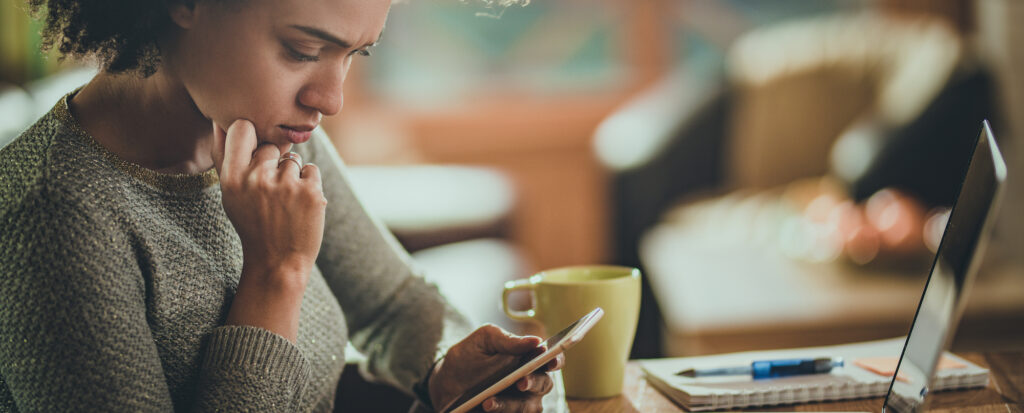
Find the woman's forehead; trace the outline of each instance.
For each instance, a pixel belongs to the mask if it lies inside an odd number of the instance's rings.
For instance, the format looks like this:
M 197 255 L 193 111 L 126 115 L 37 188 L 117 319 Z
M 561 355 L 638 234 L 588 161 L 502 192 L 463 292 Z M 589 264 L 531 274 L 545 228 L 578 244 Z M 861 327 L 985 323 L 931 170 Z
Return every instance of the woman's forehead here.
M 354 44 L 371 43 L 377 39 L 386 19 L 392 0 L 259 0 L 251 2 L 251 7 L 261 8 L 256 14 L 268 19 L 274 26 L 283 28 L 296 26 L 311 27 Z

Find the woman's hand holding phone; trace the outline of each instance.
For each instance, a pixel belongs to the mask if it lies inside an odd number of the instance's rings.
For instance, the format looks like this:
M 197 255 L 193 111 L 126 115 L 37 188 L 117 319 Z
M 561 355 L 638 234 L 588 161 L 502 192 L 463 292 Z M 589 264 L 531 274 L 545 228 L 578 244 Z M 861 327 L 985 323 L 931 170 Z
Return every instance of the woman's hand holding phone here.
M 494 325 L 486 325 L 476 330 L 449 350 L 445 356 L 435 367 L 428 384 L 429 393 L 435 409 L 443 408 L 467 391 L 505 367 L 542 353 L 544 349 L 540 347 L 541 338 L 533 336 L 516 336 Z M 480 407 L 484 412 L 542 412 L 542 397 L 553 389 L 553 381 L 546 372 L 538 371 L 519 379 L 513 387 L 484 401 Z M 564 356 L 560 355 L 546 365 L 547 371 L 559 370 L 564 362 Z
M 312 164 L 301 165 L 301 159 L 283 159 L 277 145 L 259 143 L 252 123 L 246 120 L 235 120 L 226 131 L 214 124 L 214 148 L 212 154 L 221 184 L 223 207 L 240 238 L 243 252 L 243 269 L 237 292 L 228 315 L 227 324 L 250 325 L 270 330 L 294 342 L 297 334 L 299 309 L 310 271 L 319 252 L 323 236 L 326 207 L 319 170 Z

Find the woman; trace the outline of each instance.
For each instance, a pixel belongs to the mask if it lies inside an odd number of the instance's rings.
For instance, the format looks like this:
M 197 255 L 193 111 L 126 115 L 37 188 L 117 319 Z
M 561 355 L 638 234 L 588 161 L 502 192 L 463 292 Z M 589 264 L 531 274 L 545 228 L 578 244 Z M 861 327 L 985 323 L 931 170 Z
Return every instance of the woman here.
M 367 54 L 380 36 L 392 0 L 174 0 L 165 2 L 32 0 L 32 7 L 46 10 L 45 38 L 67 55 L 99 59 L 104 70 L 89 83 L 58 102 L 53 109 L 0 153 L 0 364 L 0 411 L 331 411 L 348 339 L 368 357 L 365 369 L 376 378 L 417 395 L 424 408 L 442 408 L 487 374 L 489 366 L 536 351 L 540 338 L 513 336 L 491 325 L 470 332 L 463 317 L 411 270 L 407 255 L 366 215 L 345 181 L 344 169 L 329 141 L 315 129 L 323 115 L 335 115 L 342 107 L 342 86 L 354 56 Z M 535 373 L 481 406 L 486 411 L 540 411 L 540 397 L 553 387 L 546 373 Z

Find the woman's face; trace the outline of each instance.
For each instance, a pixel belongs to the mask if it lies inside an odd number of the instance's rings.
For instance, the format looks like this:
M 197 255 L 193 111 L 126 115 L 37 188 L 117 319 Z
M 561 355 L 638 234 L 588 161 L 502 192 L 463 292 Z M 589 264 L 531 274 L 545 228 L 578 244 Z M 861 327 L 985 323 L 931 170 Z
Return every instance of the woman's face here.
M 333 115 L 341 110 L 343 99 L 342 86 L 354 57 L 363 54 L 380 36 L 392 0 L 226 0 L 196 2 L 194 7 L 176 6 L 170 12 L 177 27 L 167 43 L 164 62 L 170 74 L 180 79 L 199 111 L 225 130 L 235 119 L 247 119 L 254 123 L 259 141 L 276 144 L 284 149 L 309 139 L 309 132 L 320 122 L 322 115 Z

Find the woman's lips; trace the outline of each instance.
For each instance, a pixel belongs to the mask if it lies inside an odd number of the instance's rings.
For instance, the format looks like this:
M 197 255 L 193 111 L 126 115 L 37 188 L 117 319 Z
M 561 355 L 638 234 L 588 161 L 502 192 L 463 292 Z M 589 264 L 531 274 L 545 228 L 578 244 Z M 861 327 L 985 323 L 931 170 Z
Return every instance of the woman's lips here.
M 313 127 L 305 127 L 285 126 L 279 126 L 285 133 L 287 139 L 294 144 L 299 144 L 308 141 L 310 138 L 312 133 Z

